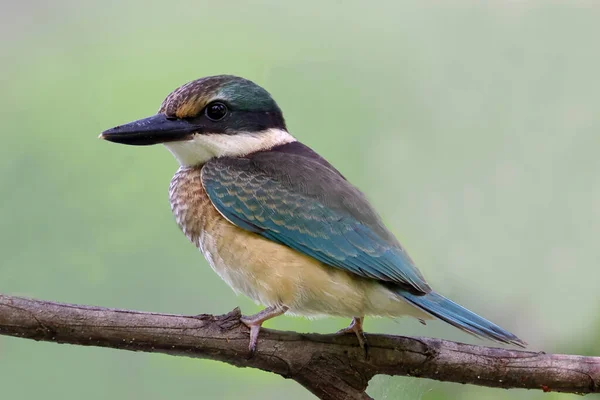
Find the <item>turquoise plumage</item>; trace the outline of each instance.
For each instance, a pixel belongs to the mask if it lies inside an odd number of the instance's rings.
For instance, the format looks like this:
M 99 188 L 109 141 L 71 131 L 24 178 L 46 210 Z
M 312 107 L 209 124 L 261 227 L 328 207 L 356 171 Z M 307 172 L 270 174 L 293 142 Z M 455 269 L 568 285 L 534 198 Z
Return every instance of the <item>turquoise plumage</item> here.
M 431 292 L 422 296 L 415 295 L 398 289 L 397 293 L 414 305 L 434 316 L 466 332 L 479 337 L 491 339 L 500 343 L 511 344 L 524 348 L 526 344 L 516 336 L 495 324 L 463 307 L 435 292 Z
M 202 169 L 202 182 L 212 203 L 222 215 L 237 226 L 289 247 L 333 267 L 343 269 L 363 277 L 377 280 L 394 291 L 412 304 L 426 312 L 476 336 L 486 337 L 502 343 L 523 344 L 516 336 L 431 290 L 406 252 L 386 229 L 363 195 L 337 172 L 317 160 L 289 153 L 284 148 L 279 151 L 271 151 L 240 158 L 220 158 L 209 161 Z
M 238 226 L 290 247 L 331 266 L 347 270 L 360 276 L 394 283 L 417 293 L 424 293 L 430 290 L 423 277 L 400 245 L 381 238 L 370 226 L 382 225 L 373 210 L 371 222 L 352 210 L 369 207 L 368 203 L 356 202 L 348 203 L 343 196 L 343 192 L 356 190 L 342 177 L 318 163 L 309 159 L 295 160 L 298 156 L 286 154 L 284 158 L 274 160 L 272 152 L 255 155 L 251 158 L 228 159 L 224 158 L 212 160 L 203 167 L 203 184 L 213 204 L 225 217 Z M 268 170 L 274 161 L 281 167 L 281 163 L 294 163 L 294 161 L 303 161 L 296 164 L 293 177 L 278 176 Z M 322 184 L 327 184 L 329 193 L 337 196 L 325 197 L 320 191 Z M 315 173 L 322 177 L 325 172 L 333 182 L 314 179 Z

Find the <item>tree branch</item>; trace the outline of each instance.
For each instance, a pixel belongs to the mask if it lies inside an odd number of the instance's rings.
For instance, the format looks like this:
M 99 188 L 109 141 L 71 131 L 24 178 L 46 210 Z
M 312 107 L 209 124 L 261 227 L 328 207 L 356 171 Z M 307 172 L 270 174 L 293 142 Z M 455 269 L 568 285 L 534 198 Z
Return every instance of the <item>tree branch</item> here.
M 225 315 L 180 316 L 65 304 L 0 295 L 0 334 L 37 340 L 88 346 L 94 346 L 218 360 L 240 367 L 250 367 L 272 372 L 296 381 L 320 398 L 328 400 L 349 399 L 370 399 L 365 390 L 369 381 L 376 374 L 411 376 L 491 387 L 536 389 L 575 393 L 600 393 L 600 357 L 588 357 L 571 355 L 555 355 L 468 345 L 439 339 L 399 337 L 384 335 L 368 335 L 370 346 L 369 360 L 365 360 L 364 353 L 358 346 L 354 335 L 325 335 L 284 332 L 265 329 L 261 331 L 257 353 L 252 358 L 248 358 L 248 329 L 239 322 L 240 310 L 236 309 Z

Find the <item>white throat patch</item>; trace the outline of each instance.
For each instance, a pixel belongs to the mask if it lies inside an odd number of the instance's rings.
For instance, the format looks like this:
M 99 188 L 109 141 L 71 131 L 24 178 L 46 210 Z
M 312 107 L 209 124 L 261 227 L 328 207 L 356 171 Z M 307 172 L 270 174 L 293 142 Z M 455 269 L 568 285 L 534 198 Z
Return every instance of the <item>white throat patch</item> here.
M 242 156 L 259 151 L 266 150 L 279 145 L 290 143 L 297 140 L 286 131 L 279 129 L 269 129 L 261 132 L 247 133 L 239 133 L 234 135 L 218 134 L 197 134 L 191 140 L 183 141 L 169 142 L 164 144 L 167 148 L 175 157 L 181 166 L 192 166 L 202 164 L 213 158 L 228 156 L 233 157 Z

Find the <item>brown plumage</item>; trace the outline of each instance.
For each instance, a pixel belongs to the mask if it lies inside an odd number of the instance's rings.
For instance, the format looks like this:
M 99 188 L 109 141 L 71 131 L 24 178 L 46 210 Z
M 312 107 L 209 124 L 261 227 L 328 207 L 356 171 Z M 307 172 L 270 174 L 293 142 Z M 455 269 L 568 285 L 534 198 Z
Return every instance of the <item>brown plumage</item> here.
M 192 81 L 181 86 L 170 93 L 165 99 L 161 105 L 158 112 L 166 115 L 170 117 L 187 118 L 197 116 L 202 109 L 214 98 L 218 95 L 219 91 L 223 84 L 228 81 L 229 76 L 222 76 L 215 79 L 209 79 L 205 78 Z

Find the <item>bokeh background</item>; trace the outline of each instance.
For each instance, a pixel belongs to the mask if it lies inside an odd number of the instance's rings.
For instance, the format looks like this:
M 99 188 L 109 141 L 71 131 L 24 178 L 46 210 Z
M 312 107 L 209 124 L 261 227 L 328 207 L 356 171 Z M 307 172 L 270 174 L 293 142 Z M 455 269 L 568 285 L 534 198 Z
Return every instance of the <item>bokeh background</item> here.
M 597 2 L 505 1 L 473 2 L 443 1 L 301 1 L 162 1 L 3 0 L 0 4 L 0 293 L 66 302 L 172 313 L 224 313 L 239 305 L 246 314 L 260 309 L 244 297 L 235 297 L 178 230 L 169 209 L 167 188 L 177 163 L 162 146 L 138 148 L 115 145 L 95 139 L 101 130 L 155 113 L 164 97 L 175 87 L 201 76 L 224 73 L 240 74 L 268 88 L 283 109 L 291 132 L 335 164 L 352 182 L 365 191 L 432 284 L 439 291 L 519 335 L 536 350 L 600 356 L 600 282 L 598 240 L 600 233 L 600 51 L 600 7 Z M 295 383 L 270 374 L 208 361 L 43 343 L 0 337 L 0 386 L 2 399 L 281 399 L 311 399 L 311 395 Z M 379 399 L 574 399 L 580 397 L 515 390 L 505 391 L 408 378 L 376 377 L 368 392 Z M 367 331 L 439 337 L 484 344 L 438 321 L 425 326 L 406 320 L 367 320 Z M 313 321 L 283 317 L 266 324 L 271 328 L 332 333 L 349 322 L 335 318 Z

